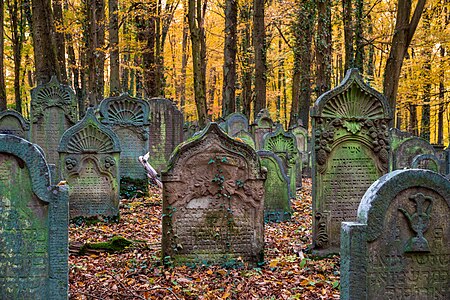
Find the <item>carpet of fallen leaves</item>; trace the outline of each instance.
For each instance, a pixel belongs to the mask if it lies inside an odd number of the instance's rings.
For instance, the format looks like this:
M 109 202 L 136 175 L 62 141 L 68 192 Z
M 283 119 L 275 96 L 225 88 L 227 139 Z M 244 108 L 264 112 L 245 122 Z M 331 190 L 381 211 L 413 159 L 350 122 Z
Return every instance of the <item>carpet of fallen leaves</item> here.
M 303 252 L 311 242 L 311 181 L 306 178 L 303 182 L 303 188 L 292 203 L 294 213 L 291 222 L 265 224 L 265 264 L 259 268 L 244 267 L 227 269 L 216 266 L 199 266 L 195 268 L 181 266 L 177 267 L 165 267 L 161 265 L 161 192 L 157 189 L 151 189 L 149 197 L 120 201 L 120 222 L 112 224 L 100 223 L 94 225 L 70 226 L 70 243 L 106 241 L 116 234 L 137 242 L 123 252 L 115 254 L 101 253 L 97 255 L 79 256 L 71 255 L 69 259 L 70 275 L 70 299 L 339 299 L 339 257 L 316 259 Z

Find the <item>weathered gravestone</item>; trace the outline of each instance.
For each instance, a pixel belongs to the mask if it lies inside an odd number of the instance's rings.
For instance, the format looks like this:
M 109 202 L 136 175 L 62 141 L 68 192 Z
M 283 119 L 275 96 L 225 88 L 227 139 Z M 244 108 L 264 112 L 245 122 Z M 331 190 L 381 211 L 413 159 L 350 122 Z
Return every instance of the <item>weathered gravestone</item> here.
M 168 160 L 175 147 L 183 141 L 183 115 L 172 101 L 168 99 L 153 98 L 153 99 L 148 100 L 149 106 L 149 122 L 150 120 L 149 129 L 150 136 L 149 139 L 149 146 L 150 158 L 149 163 L 159 172 L 165 168 Z
M 51 186 L 50 172 L 44 157 L 34 144 L 16 136 L 4 134 L 0 134 L 0 299 L 68 299 L 68 195 L 66 186 Z
M 287 170 L 287 174 L 290 180 L 290 193 L 292 196 L 296 195 L 296 189 L 297 185 L 296 182 L 297 170 L 299 162 L 299 156 L 295 136 L 288 132 L 285 132 L 281 125 L 275 130 L 277 131 L 266 133 L 264 136 L 264 150 L 267 150 L 273 152 L 283 160 L 284 166 Z
M 95 116 L 93 108 L 89 108 L 84 118 L 64 133 L 59 147 L 61 176 L 69 184 L 69 197 L 70 219 L 80 216 L 85 217 L 99 216 L 116 217 L 119 213 L 119 169 L 120 143 L 116 134 L 106 126 L 100 123 Z
M 64 132 L 70 127 L 76 123 L 78 119 L 77 100 L 73 91 L 69 86 L 60 84 L 54 76 L 49 83 L 38 86 L 31 90 L 31 97 L 30 120 L 31 124 L 30 131 L 30 138 L 32 142 L 37 144 L 44 150 L 47 162 L 58 166 L 58 161 L 59 157 L 57 151 L 60 139 Z
M 445 174 L 444 167 L 445 162 L 440 160 L 439 158 L 432 154 L 420 154 L 413 158 L 412 162 L 411 163 L 411 168 L 428 169 L 440 174 Z
M 188 121 L 184 123 L 183 128 L 183 141 L 185 141 L 193 136 L 196 132 L 200 130 L 200 129 L 197 122 L 188 122 Z
M 23 116 L 17 112 L 13 110 L 8 110 L 6 111 L 0 112 L 0 133 L 5 134 L 9 134 L 17 136 L 27 140 L 29 140 L 29 122 L 23 118 Z
M 343 222 L 341 236 L 341 299 L 450 299 L 450 223 L 448 217 L 450 213 L 450 182 L 437 173 L 427 170 L 411 169 L 413 170 L 398 170 L 383 176 L 368 189 L 359 205 L 357 222 Z
M 435 150 L 432 145 L 425 140 L 419 137 L 413 135 L 407 132 L 404 132 L 394 128 L 390 130 L 392 151 L 391 154 L 391 170 L 394 170 L 408 168 L 412 168 L 412 162 L 414 158 L 418 155 L 427 154 L 436 155 Z
M 450 179 L 450 147 L 447 147 L 445 151 L 444 150 L 445 154 L 445 174 L 448 179 Z
M 270 151 L 260 150 L 256 152 L 261 159 L 261 163 L 267 170 L 267 177 L 264 186 L 265 190 L 264 205 L 264 217 L 265 221 L 272 221 L 277 222 L 289 220 L 291 217 L 292 212 L 290 200 L 291 196 L 290 191 L 289 179 L 285 172 L 284 163 L 277 155 Z
M 267 109 L 262 109 L 257 115 L 254 124 L 251 125 L 251 130 L 255 141 L 256 149 L 261 151 L 264 147 L 264 135 L 267 133 L 272 132 L 274 124 L 273 120 L 270 117 L 270 115 Z
M 360 200 L 367 188 L 382 175 L 388 171 L 389 143 L 388 123 L 391 118 L 390 108 L 384 96 L 366 85 L 356 69 L 348 71 L 342 83 L 334 89 L 324 94 L 318 98 L 311 110 L 313 139 L 312 144 L 314 148 L 312 160 L 313 164 L 313 249 L 320 255 L 339 251 L 340 235 L 340 222 L 354 220 Z
M 249 132 L 249 124 L 248 120 L 246 116 L 240 113 L 233 113 L 225 117 L 225 122 L 224 120 L 223 127 L 224 131 L 228 133 L 229 136 L 235 136 L 238 132 L 243 131 Z
M 138 186 L 146 186 L 147 177 L 144 169 L 138 160 L 139 156 L 142 156 L 149 152 L 149 105 L 147 101 L 131 97 L 126 94 L 120 96 L 104 99 L 99 106 L 99 112 L 102 118 L 101 122 L 109 127 L 115 132 L 119 139 L 121 148 L 120 161 L 120 175 L 123 180 L 130 180 L 136 182 Z
M 308 169 L 310 174 L 309 164 L 310 158 L 309 160 L 308 141 L 308 132 L 305 128 L 300 125 L 290 128 L 289 131 L 294 135 L 296 139 L 296 143 L 300 158 L 300 160 L 297 164 L 297 173 L 296 177 L 297 181 L 297 187 L 299 188 L 302 186 L 303 168 Z
M 231 136 L 234 138 L 236 138 L 252 147 L 254 149 L 256 149 L 255 142 L 252 136 L 248 131 L 241 130 L 239 131 L 233 135 Z
M 264 175 L 257 153 L 249 146 L 233 139 L 223 132 L 216 123 L 210 123 L 202 132 L 176 149 L 170 159 L 168 168 L 162 173 L 163 191 L 163 227 L 162 248 L 163 258 L 172 260 L 177 264 L 194 264 L 199 263 L 228 264 L 242 260 L 253 265 L 263 261 L 264 227 Z

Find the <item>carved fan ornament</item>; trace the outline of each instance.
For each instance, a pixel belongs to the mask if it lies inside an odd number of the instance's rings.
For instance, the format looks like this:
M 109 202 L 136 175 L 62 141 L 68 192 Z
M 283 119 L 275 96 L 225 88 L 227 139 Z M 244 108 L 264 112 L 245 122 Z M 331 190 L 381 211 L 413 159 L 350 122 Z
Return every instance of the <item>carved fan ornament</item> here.
M 288 156 L 286 158 L 290 163 L 292 159 L 294 164 L 297 156 L 297 151 L 298 151 L 296 146 L 295 137 L 289 134 L 285 133 L 281 127 L 278 127 L 277 131 L 273 133 L 269 133 L 265 138 L 264 145 L 264 149 L 271 151 L 278 154 L 284 153 Z
M 113 152 L 114 148 L 113 142 L 109 136 L 99 130 L 95 125 L 89 124 L 74 135 L 72 137 L 69 141 L 67 147 L 68 151 L 72 153 L 84 153 L 88 152 L 99 153 L 108 153 Z
M 108 111 L 108 123 L 127 124 L 137 125 L 141 125 L 145 123 L 145 118 L 143 109 L 141 104 L 131 99 L 122 99 L 124 100 L 113 101 L 109 102 Z

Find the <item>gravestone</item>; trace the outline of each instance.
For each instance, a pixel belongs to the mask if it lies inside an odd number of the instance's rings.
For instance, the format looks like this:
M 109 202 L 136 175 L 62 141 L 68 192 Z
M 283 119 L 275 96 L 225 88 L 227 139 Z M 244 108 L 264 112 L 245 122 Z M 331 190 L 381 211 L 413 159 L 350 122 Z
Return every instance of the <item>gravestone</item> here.
M 13 110 L 8 110 L 6 111 L 0 112 L 0 133 L 5 134 L 11 134 L 20 137 L 24 139 L 29 140 L 29 122 L 23 118 L 23 116 L 17 112 Z
M 413 170 L 397 170 L 383 176 L 368 189 L 359 205 L 357 222 L 343 222 L 341 237 L 341 299 L 450 299 L 450 223 L 448 217 L 450 213 L 450 182 L 437 173 L 427 170 L 411 169 Z
M 30 125 L 30 136 L 31 142 L 38 144 L 44 151 L 48 163 L 54 164 L 58 167 L 58 161 L 59 157 L 57 151 L 60 139 L 64 132 L 70 127 L 76 123 L 78 119 L 77 100 L 73 91 L 69 86 L 60 84 L 54 76 L 49 83 L 38 86 L 31 90 Z
M 445 176 L 444 166 L 445 162 L 440 160 L 439 158 L 432 154 L 421 154 L 414 157 L 414 158 L 411 163 L 411 168 L 418 169 L 427 169 L 435 172 L 440 174 L 444 174 Z
M 289 132 L 291 132 L 295 136 L 297 148 L 300 156 L 300 160 L 297 166 L 297 176 L 296 174 L 297 182 L 297 186 L 299 189 L 302 185 L 303 169 L 307 170 L 309 167 L 309 161 L 308 140 L 308 131 L 303 127 L 299 125 L 290 128 Z M 308 173 L 310 173 L 310 169 L 309 171 Z
M 247 118 L 244 114 L 238 113 L 233 113 L 227 116 L 226 117 L 224 123 L 224 131 L 228 133 L 229 136 L 235 136 L 238 132 L 243 131 L 248 132 L 249 130 L 249 123 Z
M 418 155 L 427 154 L 435 155 L 436 154 L 435 150 L 432 145 L 425 140 L 419 137 L 413 135 L 407 132 L 404 132 L 397 129 L 391 129 L 390 132 L 391 136 L 392 154 L 392 158 L 391 159 L 392 163 L 391 170 L 394 170 L 408 168 L 412 168 L 412 162 L 414 158 Z
M 223 132 L 216 123 L 210 123 L 201 133 L 178 147 L 171 157 L 167 169 L 162 173 L 163 191 L 163 220 L 162 257 L 177 264 L 194 264 L 203 263 L 224 264 L 237 263 L 240 259 L 253 265 L 263 261 L 264 228 L 264 182 L 265 176 L 256 152 L 249 146 L 233 139 Z
M 292 133 L 286 132 L 283 129 L 281 125 L 275 130 L 277 131 L 266 133 L 264 136 L 264 150 L 270 151 L 274 153 L 281 158 L 287 171 L 287 174 L 290 180 L 290 193 L 292 196 L 296 195 L 296 189 L 297 185 L 296 182 L 297 170 L 299 161 L 299 156 L 296 143 L 296 140 Z
M 119 175 L 120 143 L 116 134 L 109 128 L 99 122 L 95 116 L 93 108 L 89 108 L 84 118 L 75 125 L 66 131 L 61 138 L 61 142 L 58 151 L 60 154 L 60 163 L 61 177 L 66 181 L 69 186 L 69 198 L 70 218 L 72 219 L 79 216 L 84 217 L 103 216 L 115 218 L 119 213 Z
M 190 138 L 197 132 L 200 130 L 200 129 L 197 122 L 196 121 L 192 122 L 188 122 L 188 121 L 184 123 L 183 128 L 183 141 L 185 141 Z
M 247 144 L 253 148 L 254 149 L 256 149 L 255 142 L 252 136 L 248 131 L 240 130 L 231 137 L 239 139 L 242 142 Z
M 312 144 L 314 148 L 312 152 L 313 180 L 312 192 L 313 204 L 313 249 L 319 255 L 338 252 L 340 240 L 340 222 L 354 220 L 360 200 L 364 193 L 371 184 L 388 171 L 388 161 L 390 148 L 389 141 L 388 125 L 391 118 L 391 112 L 388 104 L 383 95 L 366 85 L 356 69 L 351 69 L 347 73 L 342 83 L 336 88 L 325 93 L 318 98 L 311 110 L 313 139 Z
M 134 182 L 139 186 L 145 187 L 147 184 L 147 178 L 145 170 L 137 159 L 149 152 L 149 106 L 147 101 L 131 97 L 126 94 L 120 96 L 104 99 L 99 106 L 99 113 L 102 118 L 101 122 L 109 127 L 115 132 L 119 139 L 121 148 L 120 159 L 120 175 L 122 180 Z
M 264 135 L 267 133 L 272 132 L 274 125 L 274 123 L 270 116 L 270 114 L 267 109 L 262 109 L 257 115 L 257 116 L 253 125 L 252 123 L 251 130 L 255 141 L 256 149 L 261 151 L 264 147 Z
M 445 152 L 444 157 L 445 155 L 445 174 L 448 179 L 450 179 L 450 147 L 447 147 L 445 151 L 443 152 Z
M 14 135 L 0 134 L 0 299 L 34 299 L 41 300 L 54 299 L 68 299 L 68 201 L 67 186 L 51 186 L 50 170 L 41 152 L 31 143 Z
M 183 115 L 172 101 L 168 99 L 158 98 L 149 99 L 149 131 L 150 135 L 149 139 L 150 165 L 158 172 L 165 168 L 168 160 L 175 147 L 183 141 L 183 123 L 184 125 Z
M 265 190 L 264 205 L 264 217 L 265 221 L 278 222 L 290 220 L 292 212 L 290 200 L 291 197 L 290 192 L 289 178 L 286 174 L 283 162 L 277 155 L 270 151 L 260 150 L 256 152 L 261 159 L 261 165 L 267 169 L 267 177 L 264 186 Z

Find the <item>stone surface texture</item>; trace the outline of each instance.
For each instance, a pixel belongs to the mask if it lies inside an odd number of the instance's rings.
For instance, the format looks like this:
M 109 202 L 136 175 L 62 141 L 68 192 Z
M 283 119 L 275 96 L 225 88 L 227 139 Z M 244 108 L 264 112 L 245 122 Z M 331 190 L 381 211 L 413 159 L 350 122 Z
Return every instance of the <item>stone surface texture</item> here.
M 28 121 L 24 119 L 22 115 L 17 112 L 13 110 L 8 110 L 6 111 L 0 112 L 0 133 L 5 134 L 10 134 L 15 135 L 24 139 L 29 140 L 29 134 L 30 126 Z

